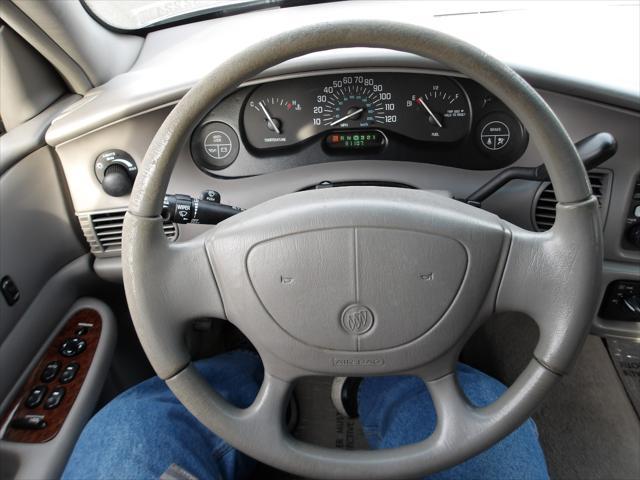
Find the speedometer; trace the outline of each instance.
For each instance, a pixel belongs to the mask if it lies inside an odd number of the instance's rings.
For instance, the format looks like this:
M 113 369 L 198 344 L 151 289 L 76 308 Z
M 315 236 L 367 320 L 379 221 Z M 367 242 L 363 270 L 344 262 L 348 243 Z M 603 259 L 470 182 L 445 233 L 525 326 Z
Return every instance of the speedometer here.
M 366 128 L 375 125 L 384 125 L 397 122 L 397 115 L 394 114 L 396 106 L 392 98 L 392 94 L 384 89 L 383 84 L 370 76 L 358 75 L 351 75 L 332 79 L 331 83 L 323 86 L 320 94 L 316 96 L 316 103 L 313 109 L 313 125 L 333 128 Z

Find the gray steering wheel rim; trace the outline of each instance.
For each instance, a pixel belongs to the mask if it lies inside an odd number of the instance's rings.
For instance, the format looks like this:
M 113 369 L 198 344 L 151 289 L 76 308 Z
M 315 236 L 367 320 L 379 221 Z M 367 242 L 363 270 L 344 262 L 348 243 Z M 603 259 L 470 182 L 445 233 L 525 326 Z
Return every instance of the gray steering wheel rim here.
M 419 476 L 453 465 L 490 446 L 522 423 L 575 357 L 588 328 L 584 319 L 576 318 L 595 308 L 592 299 L 601 266 L 601 234 L 595 205 L 585 171 L 567 134 L 559 121 L 533 88 L 508 67 L 469 44 L 439 32 L 410 25 L 379 21 L 345 21 L 312 25 L 280 34 L 247 49 L 218 67 L 190 90 L 170 113 L 151 143 L 133 189 L 123 234 L 123 275 L 133 320 L 143 345 L 154 367 L 184 405 L 202 422 L 232 444 L 258 460 L 301 475 L 326 478 L 394 478 Z M 442 384 L 441 394 L 433 395 L 436 408 L 457 412 L 468 421 L 467 428 L 460 428 L 447 421 L 439 424 L 435 433 L 423 442 L 391 450 L 346 452 L 327 449 L 299 442 L 287 435 L 283 425 L 265 422 L 269 415 L 281 415 L 282 404 L 271 400 L 286 398 L 290 385 L 268 374 L 256 402 L 246 410 L 235 409 L 215 393 L 182 355 L 165 364 L 153 333 L 154 321 L 150 314 L 153 296 L 145 287 L 145 271 L 139 271 L 140 263 L 153 259 L 153 251 L 160 238 L 158 227 L 162 202 L 176 158 L 188 135 L 208 111 L 243 82 L 269 67 L 311 52 L 346 47 L 379 47 L 414 53 L 443 63 L 477 81 L 505 102 L 524 124 L 543 157 L 558 198 L 558 224 L 554 229 L 553 240 L 538 248 L 536 235 L 513 231 L 514 243 L 529 249 L 529 256 L 508 262 L 504 275 L 523 271 L 523 264 L 544 254 L 550 256 L 574 246 L 585 264 L 580 272 L 591 277 L 574 301 L 586 300 L 587 307 L 574 313 L 564 311 L 563 331 L 555 337 L 552 353 L 537 355 L 508 391 L 495 403 L 483 409 L 473 410 L 460 400 L 460 391 L 450 375 L 434 381 Z M 502 303 L 508 306 L 526 282 L 514 282 L 500 293 Z M 580 235 L 588 235 L 588 248 L 576 247 Z M 564 354 L 558 353 L 564 343 Z M 557 355 L 564 357 L 556 363 Z

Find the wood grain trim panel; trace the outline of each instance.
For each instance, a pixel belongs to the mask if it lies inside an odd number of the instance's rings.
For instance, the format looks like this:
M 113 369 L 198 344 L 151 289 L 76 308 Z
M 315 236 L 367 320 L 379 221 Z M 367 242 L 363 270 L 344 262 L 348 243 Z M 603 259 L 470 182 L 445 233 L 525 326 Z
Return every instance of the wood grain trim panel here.
M 4 432 L 3 440 L 26 443 L 41 443 L 46 442 L 54 438 L 60 430 L 77 397 L 91 364 L 100 338 L 102 327 L 102 320 L 99 313 L 93 309 L 85 308 L 74 313 L 59 333 L 49 345 L 10 407 L 4 414 L 0 425 L 9 424 Z M 11 421 L 18 418 L 22 418 L 28 415 L 42 415 L 47 427 L 36 430 L 26 430 L 11 427 Z M 86 342 L 86 348 L 80 353 L 72 357 L 65 357 L 60 352 L 60 348 L 64 341 L 75 337 L 80 338 Z M 47 391 L 42 401 L 36 408 L 29 408 L 24 404 L 30 393 L 35 387 L 42 385 L 47 386 Z M 59 405 L 52 409 L 45 409 L 44 405 L 49 395 L 55 388 L 64 387 L 65 393 Z M 61 367 L 54 379 L 48 383 L 41 381 L 41 375 L 47 365 L 55 361 L 61 362 Z M 72 363 L 77 363 L 79 367 L 73 380 L 64 384 L 60 382 L 60 377 L 65 367 Z M 88 326 L 86 334 L 79 336 L 75 333 L 83 326 Z

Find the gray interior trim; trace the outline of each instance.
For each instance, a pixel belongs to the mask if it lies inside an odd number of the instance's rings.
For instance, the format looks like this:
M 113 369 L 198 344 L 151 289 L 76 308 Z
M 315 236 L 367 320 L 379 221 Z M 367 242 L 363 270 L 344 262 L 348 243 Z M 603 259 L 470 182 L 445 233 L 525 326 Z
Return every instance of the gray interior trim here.
M 407 4 L 396 0 L 391 2 L 383 1 L 340 2 L 330 7 L 319 5 L 247 13 L 234 17 L 198 22 L 151 33 L 147 36 L 139 58 L 131 69 L 95 91 L 96 98 L 56 127 L 50 138 L 55 145 L 121 118 L 177 100 L 208 71 L 242 49 L 294 25 L 304 25 L 320 19 L 330 22 L 345 18 L 392 18 L 410 23 L 425 25 L 457 36 L 480 46 L 512 67 L 535 86 L 565 93 L 572 96 L 589 98 L 635 110 L 640 109 L 638 90 L 638 72 L 633 70 L 633 59 L 626 61 L 622 50 L 613 55 L 606 49 L 609 42 L 599 42 L 588 26 L 598 21 L 597 32 L 607 31 L 611 40 L 619 37 L 621 44 L 635 43 L 634 30 L 617 26 L 628 21 L 628 17 L 638 11 L 634 8 L 611 7 L 599 17 L 590 16 L 593 5 L 576 8 L 570 15 L 574 23 L 585 17 L 583 27 L 572 32 L 577 36 L 570 42 L 563 41 L 566 29 L 558 23 L 569 16 L 567 11 L 550 17 L 546 12 L 532 13 L 525 9 L 488 15 L 474 15 L 472 29 L 468 23 L 470 16 L 434 17 L 434 2 L 414 2 Z M 370 66 L 442 70 L 442 64 L 410 54 L 374 48 L 351 48 L 311 54 L 285 63 L 256 75 L 265 78 L 302 72 L 347 68 L 355 70 Z M 557 55 L 547 55 L 541 44 L 551 44 L 555 39 Z M 537 19 L 548 25 L 543 36 L 539 35 Z M 572 58 L 573 62 L 563 62 L 562 58 Z M 506 42 L 507 31 L 513 33 Z
M 115 33 L 105 28 L 93 19 L 82 6 L 79 1 L 62 1 L 36 2 L 29 0 L 10 0 L 28 17 L 81 68 L 93 86 L 101 85 L 115 76 L 128 70 L 134 64 L 145 40 L 140 36 Z
M 78 95 L 65 95 L 36 116 L 9 131 L 0 137 L 0 176 L 2 174 L 23 158 L 37 149 L 45 145 L 45 134 L 53 119 L 59 115 L 67 108 L 82 98 Z
M 89 298 L 81 298 L 74 303 L 66 315 L 59 317 L 51 316 L 57 321 L 61 319 L 49 338 L 50 341 L 55 334 L 75 312 L 83 308 L 92 308 L 98 311 L 102 318 L 102 329 L 99 342 L 86 378 L 64 424 L 57 435 L 49 442 L 34 444 L 0 441 L 0 461 L 2 478 L 26 479 L 33 480 L 59 478 L 80 433 L 93 412 L 109 368 L 116 342 L 117 335 L 115 318 L 110 308 L 100 300 Z M 49 342 L 45 342 L 38 355 L 35 356 L 29 367 L 35 364 Z M 16 382 L 13 394 L 21 386 L 21 382 Z M 22 380 L 31 372 L 28 368 L 24 374 Z
M 21 36 L 56 68 L 73 93 L 83 94 L 93 87 L 91 82 L 79 65 L 58 45 L 46 34 L 20 9 L 10 0 L 0 2 L 0 18 L 15 31 Z
M 93 266 L 95 273 L 101 278 L 107 281 L 117 283 L 122 283 L 122 267 L 121 258 L 118 256 L 116 257 L 98 258 L 94 261 Z
M 175 87 L 162 92 L 133 91 L 130 89 L 117 91 L 118 86 L 134 79 L 124 79 L 91 91 L 90 100 L 78 105 L 74 113 L 56 121 L 47 134 L 47 142 L 54 147 L 115 123 L 157 110 L 174 106 L 197 80 L 186 86 Z M 372 49 L 353 49 L 337 49 L 332 56 L 322 55 L 323 52 L 310 54 L 298 59 L 288 61 L 257 74 L 253 80 L 242 83 L 241 87 L 279 80 L 337 73 L 374 71 L 379 72 L 392 71 L 412 73 L 441 74 L 452 76 L 467 77 L 437 62 L 400 52 Z M 615 98 L 628 98 L 618 93 L 613 99 L 610 95 L 599 94 L 597 89 L 580 84 L 577 80 L 567 79 L 559 79 L 551 74 L 532 74 L 524 66 L 513 66 L 515 70 L 534 87 L 578 98 L 582 97 L 633 110 L 640 110 L 640 103 L 632 95 L 630 101 L 616 102 Z
M 66 89 L 58 74 L 44 58 L 6 25 L 0 25 L 0 86 L 0 116 L 6 130 L 10 131 L 24 122 L 31 119 L 51 105 L 54 101 L 65 93 Z
M 10 275 L 20 291 L 20 299 L 11 307 L 3 298 L 0 302 L 0 342 L 4 340 L 42 288 L 58 270 L 85 253 L 86 249 L 76 234 L 68 212 L 68 206 L 64 193 L 64 180 L 61 176 L 50 148 L 42 147 L 21 160 L 0 177 L 0 214 L 2 221 L 0 232 L 0 260 L 1 276 Z
M 550 476 L 554 480 L 600 479 L 631 480 L 640 478 L 640 456 L 637 451 L 640 440 L 640 421 L 615 370 L 601 338 L 589 336 L 571 373 L 565 376 L 551 392 L 534 415 L 542 447 L 546 457 Z M 513 335 L 506 335 L 505 343 L 511 341 L 511 346 L 520 344 L 517 339 L 522 335 L 516 324 L 509 329 Z M 628 377 L 638 388 L 640 384 L 637 377 Z M 640 351 L 640 345 L 636 344 L 636 352 Z

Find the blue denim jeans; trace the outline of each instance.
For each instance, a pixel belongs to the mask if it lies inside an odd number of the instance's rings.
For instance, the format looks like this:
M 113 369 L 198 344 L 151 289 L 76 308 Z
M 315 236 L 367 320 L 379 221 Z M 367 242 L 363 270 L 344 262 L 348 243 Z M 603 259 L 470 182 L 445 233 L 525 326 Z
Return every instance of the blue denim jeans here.
M 79 479 L 158 479 L 174 464 L 199 479 L 227 480 L 249 478 L 256 462 L 233 448 L 201 424 L 180 403 L 161 380 L 156 376 L 124 392 L 106 406 L 91 419 L 82 433 L 68 462 L 62 478 L 66 480 Z M 436 418 L 431 400 L 423 383 L 415 377 L 375 377 L 363 380 L 359 392 L 359 414 L 367 439 L 372 448 L 388 448 L 418 441 L 427 437 L 435 428 Z M 530 419 L 516 431 L 490 449 L 467 461 L 448 470 L 432 475 L 429 479 L 500 478 L 523 479 L 548 479 L 548 474 L 534 424 Z M 258 392 L 263 376 L 261 362 L 253 352 L 235 351 L 197 362 L 196 366 L 218 392 L 229 401 L 239 407 L 249 406 Z M 495 380 L 468 366 L 460 365 L 458 375 L 461 387 L 473 404 L 482 405 L 493 402 L 506 388 Z

